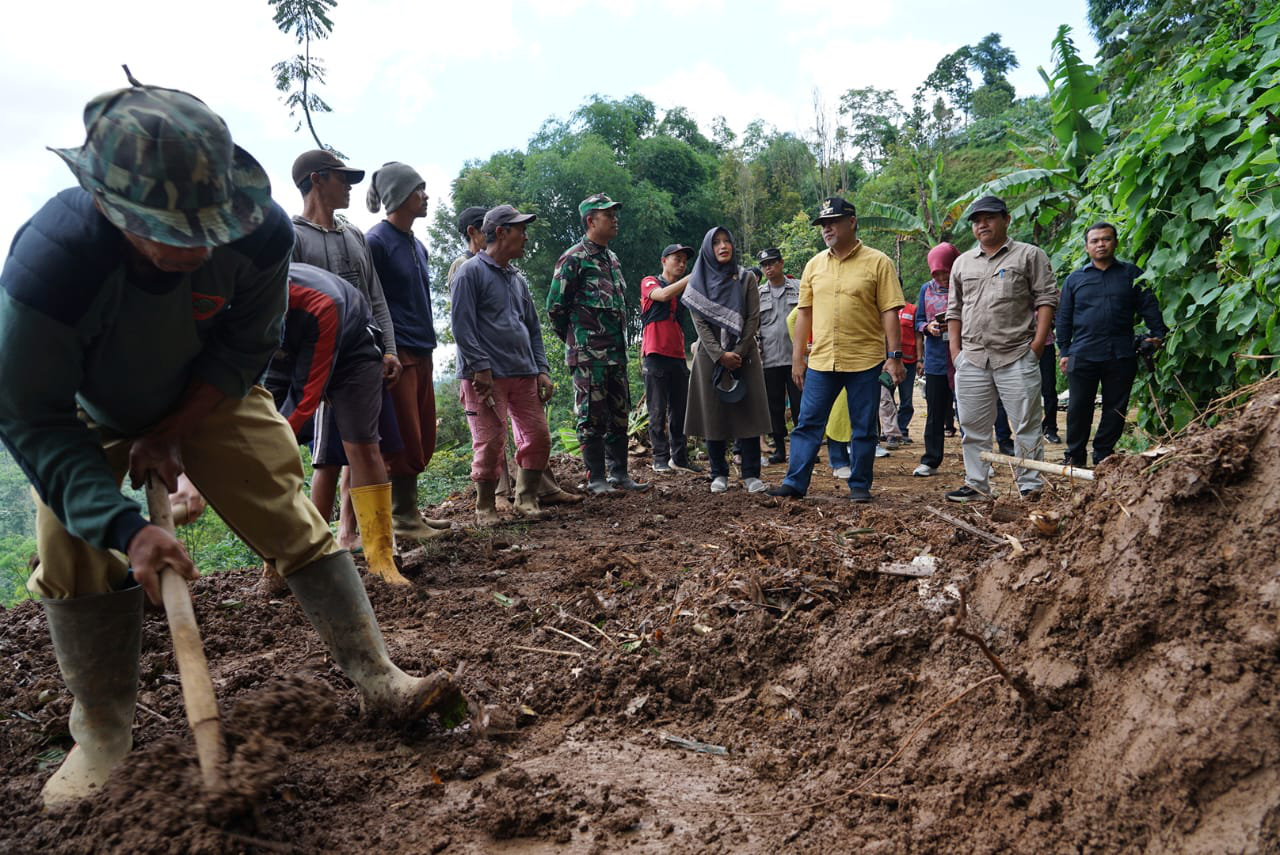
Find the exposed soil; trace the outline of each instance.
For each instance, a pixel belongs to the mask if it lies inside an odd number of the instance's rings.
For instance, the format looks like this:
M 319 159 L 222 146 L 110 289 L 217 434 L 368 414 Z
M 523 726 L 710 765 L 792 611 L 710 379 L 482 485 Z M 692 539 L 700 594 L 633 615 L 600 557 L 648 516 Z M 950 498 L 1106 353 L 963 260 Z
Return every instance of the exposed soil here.
M 877 462 L 874 505 L 852 506 L 821 463 L 810 499 L 783 502 L 735 489 L 717 497 L 693 474 L 654 476 L 656 490 L 555 510 L 550 521 L 470 530 L 471 500 L 461 496 L 432 512 L 457 521 L 455 537 L 405 556 L 411 591 L 366 581 L 393 655 L 411 673 L 456 672 L 487 726 L 445 731 L 431 720 L 397 731 L 361 716 L 359 701 L 289 596 L 263 593 L 250 569 L 207 576 L 195 584 L 196 608 L 235 760 L 230 794 L 202 795 L 163 615 L 146 618 L 134 751 L 101 795 L 62 815 L 43 814 L 38 789 L 67 746 L 69 697 L 61 683 L 40 606 L 29 602 L 0 614 L 0 851 L 121 852 L 725 852 L 1280 851 L 1280 490 L 1280 386 L 1272 386 L 1227 425 L 1182 438 L 1163 456 L 1112 458 L 1092 485 L 1060 479 L 1036 503 L 1019 500 L 1007 471 L 996 476 L 1007 497 L 985 507 L 946 505 L 941 492 L 961 483 L 958 445 L 949 444 L 941 478 L 912 478 L 918 444 Z M 975 641 L 947 631 L 963 591 L 968 609 L 964 630 L 980 636 L 1032 696 L 1027 701 L 999 677 Z M 928 552 L 937 573 L 924 580 L 876 572 Z M 997 546 L 927 512 L 932 506 L 1003 541 Z M 1043 535 L 1028 516 L 1033 511 L 1061 515 L 1061 532 Z M 575 475 L 572 461 L 562 460 L 561 481 Z

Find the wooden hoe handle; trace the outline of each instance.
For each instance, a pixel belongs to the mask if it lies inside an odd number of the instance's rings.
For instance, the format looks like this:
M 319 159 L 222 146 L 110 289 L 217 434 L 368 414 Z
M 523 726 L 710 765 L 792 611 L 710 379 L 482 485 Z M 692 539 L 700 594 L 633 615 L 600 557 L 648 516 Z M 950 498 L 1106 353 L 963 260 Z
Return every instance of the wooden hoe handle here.
M 201 773 L 206 790 L 215 791 L 222 787 L 225 755 L 221 732 L 219 712 L 213 686 L 194 613 L 190 592 L 185 580 L 167 567 L 159 574 L 163 602 L 173 641 L 188 721 L 194 734 Z M 153 474 L 148 474 L 146 490 L 151 522 L 174 534 L 175 528 L 167 487 Z

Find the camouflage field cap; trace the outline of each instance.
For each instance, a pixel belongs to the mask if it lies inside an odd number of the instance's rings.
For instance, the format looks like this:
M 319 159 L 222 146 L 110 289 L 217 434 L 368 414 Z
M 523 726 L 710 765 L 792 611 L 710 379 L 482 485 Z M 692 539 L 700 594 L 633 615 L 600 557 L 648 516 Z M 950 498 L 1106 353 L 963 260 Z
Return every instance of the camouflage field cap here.
M 80 148 L 50 149 L 67 163 L 83 188 L 96 197 L 107 219 L 117 227 L 142 238 L 177 247 L 211 247 L 230 243 L 252 232 L 264 219 L 264 207 L 270 203 L 270 182 L 263 168 L 246 152 L 234 144 L 225 122 L 198 98 L 181 91 L 150 86 L 136 85 L 97 96 L 85 107 L 86 140 Z
M 622 209 L 622 204 L 613 200 L 605 194 L 599 193 L 588 197 L 581 202 L 578 207 L 580 217 L 584 217 L 589 213 L 593 211 L 616 209 Z

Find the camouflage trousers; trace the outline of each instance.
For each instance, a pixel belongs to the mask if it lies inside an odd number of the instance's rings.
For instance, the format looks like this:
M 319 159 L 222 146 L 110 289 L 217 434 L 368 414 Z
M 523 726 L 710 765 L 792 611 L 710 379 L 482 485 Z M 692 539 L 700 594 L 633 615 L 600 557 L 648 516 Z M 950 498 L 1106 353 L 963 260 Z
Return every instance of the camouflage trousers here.
M 575 395 L 576 432 L 580 443 L 585 444 L 590 440 L 603 438 L 606 443 L 626 439 L 629 413 L 631 406 L 626 364 L 610 365 L 599 362 L 570 367 Z

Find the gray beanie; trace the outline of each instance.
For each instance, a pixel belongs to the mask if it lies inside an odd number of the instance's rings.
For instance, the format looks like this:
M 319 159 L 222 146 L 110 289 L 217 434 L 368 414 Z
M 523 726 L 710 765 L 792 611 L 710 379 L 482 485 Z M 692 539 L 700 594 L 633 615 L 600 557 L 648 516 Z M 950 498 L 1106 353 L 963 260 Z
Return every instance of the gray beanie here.
M 424 179 L 411 167 L 405 164 L 393 161 L 385 164 L 373 174 L 366 197 L 367 208 L 376 214 L 383 205 L 388 213 L 399 208 L 414 190 L 425 183 Z

